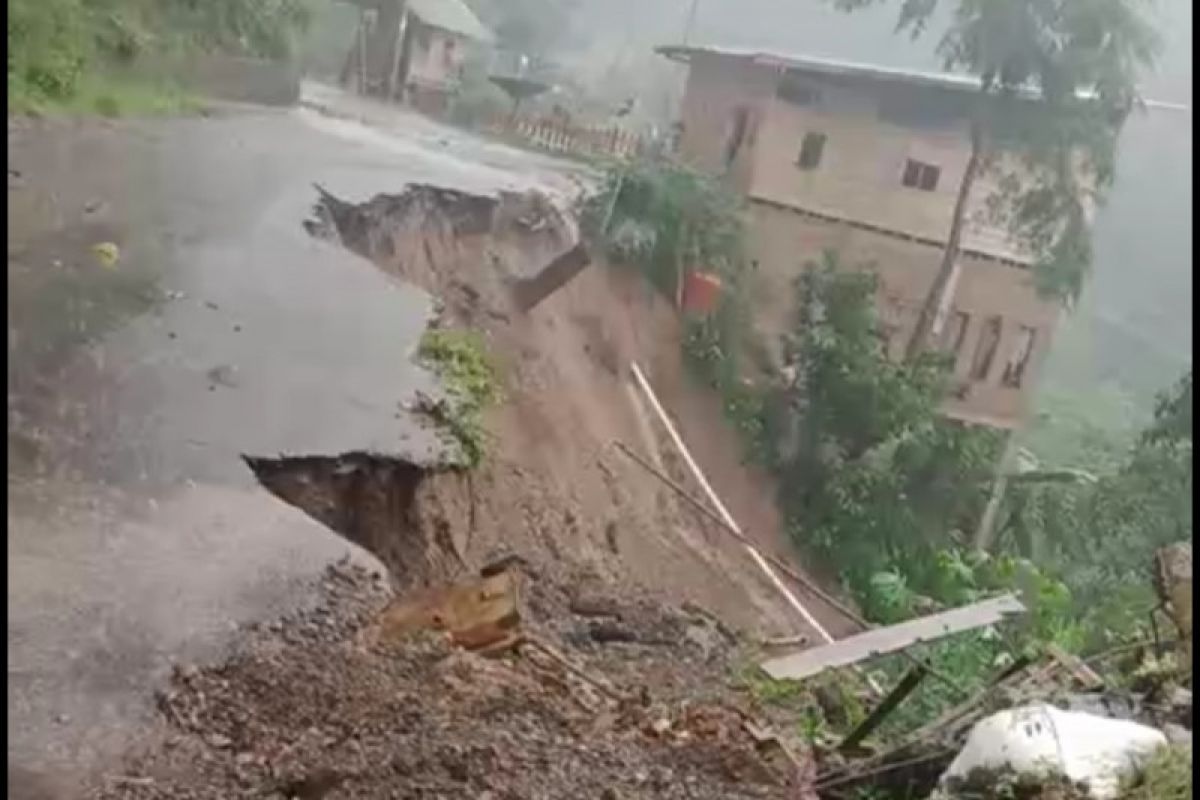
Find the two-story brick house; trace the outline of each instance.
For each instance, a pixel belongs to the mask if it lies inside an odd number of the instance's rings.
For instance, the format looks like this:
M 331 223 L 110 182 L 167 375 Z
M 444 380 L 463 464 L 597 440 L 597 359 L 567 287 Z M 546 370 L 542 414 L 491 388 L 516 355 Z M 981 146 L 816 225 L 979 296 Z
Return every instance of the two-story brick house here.
M 792 309 L 794 276 L 826 249 L 838 250 L 847 267 L 870 263 L 880 275 L 880 313 L 888 328 L 890 353 L 899 358 L 940 265 L 957 192 L 970 152 L 966 113 L 975 84 L 966 78 L 740 50 L 692 47 L 662 47 L 658 52 L 690 66 L 681 113 L 680 157 L 697 168 L 724 175 L 747 200 L 750 256 L 756 273 L 756 321 L 767 335 L 784 330 Z M 1059 313 L 1058 305 L 1036 293 L 1028 260 L 1000 230 L 985 223 L 982 211 L 994 188 L 985 173 L 976 184 L 962 242 L 961 261 L 941 335 L 942 346 L 955 355 L 955 388 L 945 407 L 948 417 L 1011 430 L 1022 424 L 1039 364 L 1047 351 Z

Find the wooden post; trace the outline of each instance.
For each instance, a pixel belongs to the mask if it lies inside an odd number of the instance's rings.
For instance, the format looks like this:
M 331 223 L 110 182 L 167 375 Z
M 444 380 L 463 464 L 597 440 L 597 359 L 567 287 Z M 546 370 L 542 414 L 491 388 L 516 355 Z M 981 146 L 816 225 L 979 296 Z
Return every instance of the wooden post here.
M 927 673 L 924 665 L 918 664 L 909 669 L 896 686 L 879 704 L 838 746 L 838 750 L 844 752 L 850 750 L 860 743 L 882 723 L 891 712 L 903 702 L 921 682 Z

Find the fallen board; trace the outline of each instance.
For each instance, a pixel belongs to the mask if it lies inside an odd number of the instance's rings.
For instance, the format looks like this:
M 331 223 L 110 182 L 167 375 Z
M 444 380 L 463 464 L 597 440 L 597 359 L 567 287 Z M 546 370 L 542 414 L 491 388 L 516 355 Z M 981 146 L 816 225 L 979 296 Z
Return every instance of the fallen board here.
M 382 612 L 378 621 L 378 641 L 389 642 L 400 640 L 418 630 L 430 630 L 448 632 L 455 644 L 471 650 L 493 649 L 498 643 L 515 641 L 520 622 L 519 579 L 516 570 L 502 569 L 462 583 L 436 587 L 394 601 Z
M 899 651 L 918 643 L 932 641 L 954 634 L 996 623 L 1011 615 L 1024 613 L 1026 609 L 1014 595 L 1006 595 L 887 627 L 870 630 L 833 643 L 765 661 L 761 666 L 771 678 L 778 679 L 801 679 L 828 669 L 854 664 L 871 657 Z

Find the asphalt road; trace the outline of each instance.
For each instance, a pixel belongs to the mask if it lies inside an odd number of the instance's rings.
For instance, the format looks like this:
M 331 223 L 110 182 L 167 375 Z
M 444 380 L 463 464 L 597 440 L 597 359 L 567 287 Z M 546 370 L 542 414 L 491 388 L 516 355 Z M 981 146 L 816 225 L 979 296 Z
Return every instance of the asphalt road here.
M 573 168 L 438 126 L 426 120 L 307 86 L 311 106 L 288 110 L 228 109 L 208 118 L 134 122 L 9 121 L 9 327 L 8 706 L 9 764 L 76 777 L 102 768 L 153 720 L 152 695 L 175 661 L 215 657 L 240 623 L 267 618 L 309 601 L 313 576 L 342 555 L 373 559 L 258 487 L 240 455 L 311 455 L 366 451 L 437 460 L 439 444 L 404 413 L 403 404 L 433 380 L 410 360 L 431 309 L 431 299 L 334 245 L 309 238 L 301 226 L 315 200 L 314 181 L 347 199 L 364 199 L 418 180 L 478 191 L 534 187 L 565 194 L 574 190 Z M 117 243 L 121 259 L 111 268 L 98 263 L 90 248 L 100 241 Z

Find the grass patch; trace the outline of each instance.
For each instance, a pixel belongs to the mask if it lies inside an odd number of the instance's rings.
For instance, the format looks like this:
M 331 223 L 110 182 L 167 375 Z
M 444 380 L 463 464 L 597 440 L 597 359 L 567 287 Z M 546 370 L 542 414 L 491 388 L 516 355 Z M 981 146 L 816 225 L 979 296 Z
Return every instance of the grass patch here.
M 1159 749 L 1138 775 L 1125 782 L 1121 795 L 1121 800 L 1184 800 L 1192 797 L 1192 774 L 1193 760 L 1191 745 L 1171 745 Z
M 442 379 L 448 395 L 447 401 L 430 410 L 460 448 L 467 465 L 473 468 L 481 463 L 486 453 L 486 432 L 483 422 L 483 411 L 502 399 L 497 373 L 482 336 L 473 330 L 430 329 L 423 335 L 418 351 L 419 360 Z
M 161 80 L 163 60 L 190 54 L 211 53 L 286 59 L 295 51 L 295 40 L 309 22 L 309 0 L 227 0 L 204 2 L 193 0 L 8 0 L 8 114 L 37 113 L 96 114 L 106 116 L 176 114 L 195 110 L 199 104 L 185 92 Z
M 51 116 L 56 115 L 76 116 L 131 117 L 177 116 L 201 113 L 205 105 L 201 98 L 167 81 L 113 73 L 84 75 L 75 85 L 72 92 L 65 96 L 52 96 L 10 74 L 8 86 L 8 114 Z

